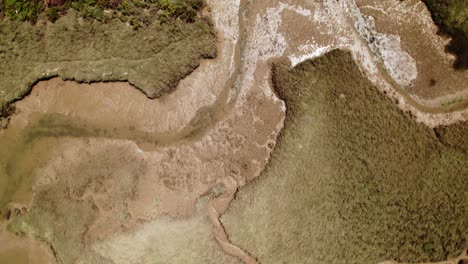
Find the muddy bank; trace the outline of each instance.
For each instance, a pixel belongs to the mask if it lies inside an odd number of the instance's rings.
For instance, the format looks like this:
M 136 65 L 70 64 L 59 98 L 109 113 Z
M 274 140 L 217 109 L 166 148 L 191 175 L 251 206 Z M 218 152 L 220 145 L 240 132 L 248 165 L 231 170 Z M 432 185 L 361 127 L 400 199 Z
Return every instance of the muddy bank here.
M 355 2 L 366 21 L 369 32 L 364 36 L 369 43 L 384 60 L 384 68 L 388 73 L 404 91 L 417 99 L 420 98 L 431 101 L 438 101 L 440 105 L 446 108 L 455 105 L 466 105 L 468 72 L 466 71 L 453 69 L 452 65 L 456 59 L 453 55 L 446 52 L 445 47 L 448 39 L 438 34 L 437 26 L 435 25 L 427 8 L 421 1 L 401 1 L 395 0 L 389 1 L 359 0 Z
M 466 106 L 467 102 L 458 98 L 465 95 L 464 85 L 460 85 L 456 78 L 445 76 L 451 83 L 438 79 L 436 90 L 426 85 L 426 79 L 419 76 L 428 76 L 421 73 L 415 63 L 420 61 L 407 48 L 406 44 L 413 42 L 405 40 L 396 33 L 381 32 L 376 27 L 383 18 L 379 10 L 383 10 L 390 17 L 385 24 L 395 24 L 396 30 L 405 29 L 398 26 L 402 24 L 409 25 L 412 30 L 421 25 L 428 42 L 440 41 L 440 38 L 433 38 L 430 31 L 434 25 L 425 23 L 430 17 L 429 11 L 420 15 L 419 9 L 423 4 L 417 1 L 392 1 L 388 2 L 376 1 L 336 1 L 328 0 L 317 2 L 304 1 L 258 2 L 249 4 L 249 12 L 246 20 L 250 28 L 245 57 L 246 65 L 251 65 L 258 70 L 263 68 L 262 61 L 287 55 L 294 66 L 307 59 L 318 57 L 331 50 L 338 48 L 351 50 L 354 58 L 365 72 L 367 77 L 388 96 L 399 102 L 399 106 L 406 111 L 411 111 L 418 121 L 434 126 L 453 123 L 464 119 L 467 113 Z M 432 97 L 422 97 L 413 90 L 405 88 L 411 85 L 415 77 L 424 84 L 416 86 L 431 93 Z M 443 44 L 429 50 L 437 52 L 444 62 L 449 59 L 444 54 Z M 404 18 L 421 18 L 424 23 L 414 23 Z M 374 18 L 369 16 L 369 9 L 380 14 Z M 451 69 L 450 63 L 442 63 L 442 68 Z M 378 5 L 388 5 L 388 11 Z M 415 11 L 418 15 L 407 15 Z M 430 67 L 433 63 L 422 63 Z M 420 50 L 416 42 L 416 50 Z M 461 76 L 467 75 L 461 72 Z
M 8 105 L 3 105 L 0 109 L 0 129 L 6 129 L 11 119 L 11 114 L 12 116 L 15 111 L 15 106 L 12 104 Z
M 361 73 L 348 52 L 333 51 L 318 59 L 302 63 L 290 71 L 288 64 L 279 64 L 274 70 L 274 83 L 279 96 L 285 100 L 287 107 L 285 124 L 279 142 L 266 169 L 256 182 L 241 189 L 222 221 L 232 241 L 265 263 L 285 262 L 300 263 L 304 262 L 323 263 L 375 263 L 390 259 L 406 262 L 441 261 L 460 254 L 466 247 L 468 234 L 467 209 L 468 166 L 466 152 L 441 144 L 433 130 L 415 121 L 381 93 Z M 466 131 L 457 128 L 452 131 L 458 138 L 467 136 Z
M 87 99 L 103 100 L 105 94 L 97 95 L 103 92 L 105 85 L 92 85 L 96 89 L 88 89 L 86 84 L 75 84 L 81 95 L 71 93 L 69 97 L 51 97 L 50 91 L 61 93 L 62 88 L 43 90 L 33 90 L 32 96 L 17 103 L 18 113 L 13 116 L 10 126 L 2 132 L 0 144 L 0 180 L 6 189 L 0 190 L 2 203 L 6 208 L 3 215 L 8 214 L 8 208 L 25 208 L 22 213 L 12 217 L 8 229 L 17 234 L 28 233 L 51 244 L 56 251 L 59 263 L 67 263 L 76 258 L 83 260 L 92 259 L 94 263 L 108 263 L 107 258 L 122 259 L 124 251 L 113 252 L 110 257 L 106 250 L 97 252 L 94 248 L 103 245 L 110 249 L 120 248 L 120 243 L 140 243 L 140 247 L 153 251 L 155 256 L 163 256 L 163 252 L 158 251 L 162 244 L 148 244 L 146 240 L 142 242 L 135 234 L 147 225 L 159 230 L 160 225 L 172 224 L 181 228 L 193 224 L 192 219 L 196 213 L 195 203 L 199 197 L 218 184 L 228 175 L 233 175 L 240 184 L 244 184 L 257 175 L 266 163 L 278 129 L 278 105 L 257 92 L 249 94 L 246 112 L 235 112 L 215 124 L 199 125 L 214 120 L 196 117 L 195 139 L 178 138 L 175 142 L 162 142 L 148 150 L 139 146 L 139 142 L 154 145 L 153 138 L 158 135 L 152 115 L 144 115 L 137 119 L 133 118 L 138 108 L 125 106 L 128 101 L 125 90 L 115 87 L 111 97 L 118 96 L 119 100 L 114 100 L 111 108 L 105 103 L 101 104 Z M 212 251 L 215 239 L 211 236 L 205 236 L 208 247 L 192 253 L 196 256 Z M 195 224 L 203 230 L 196 230 L 194 236 L 211 229 L 210 222 Z M 174 243 L 174 247 L 183 246 L 176 239 L 159 243 Z M 200 135 L 198 128 L 215 127 Z M 101 115 L 86 116 L 86 111 L 94 111 Z M 147 132 L 142 124 L 154 124 Z M 219 263 L 217 258 L 204 261 L 208 263 Z M 181 133 L 166 133 L 173 138 Z M 160 221 L 161 217 L 168 217 L 172 220 Z M 176 259 L 176 255 L 168 255 L 168 259 Z M 150 255 L 139 255 L 135 252 L 139 257 L 146 258 Z M 133 103 L 139 103 L 136 95 Z M 89 103 L 90 108 L 81 108 Z M 125 88 L 135 92 L 131 86 Z M 81 110 L 73 111 L 79 105 Z

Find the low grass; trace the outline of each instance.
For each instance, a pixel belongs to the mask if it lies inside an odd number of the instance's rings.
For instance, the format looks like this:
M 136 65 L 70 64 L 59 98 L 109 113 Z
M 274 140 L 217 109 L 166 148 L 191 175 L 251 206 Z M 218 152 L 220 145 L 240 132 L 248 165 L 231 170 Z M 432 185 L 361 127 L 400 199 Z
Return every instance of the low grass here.
M 445 126 L 437 127 L 435 130 L 436 135 L 443 144 L 459 150 L 460 152 L 468 153 L 468 122 L 463 122 L 459 123 L 449 126 Z
M 9 63 L 0 63 L 0 108 L 26 95 L 37 81 L 57 76 L 82 82 L 115 81 L 128 81 L 146 94 L 149 98 L 156 98 L 172 91 L 180 80 L 192 72 L 203 58 L 214 58 L 216 54 L 216 38 L 212 25 L 207 18 L 198 17 L 195 23 L 188 22 L 178 19 L 162 23 L 157 14 L 148 13 L 148 23 L 136 30 L 118 18 L 112 18 L 105 23 L 100 21 L 83 19 L 77 11 L 70 9 L 66 15 L 62 16 L 54 23 L 47 22 L 43 19 L 34 24 L 6 19 L 0 21 L 0 61 Z
M 35 21 L 37 18 L 40 12 L 42 12 L 44 8 L 42 0 L 2 0 L 0 4 L 0 8 L 2 9 L 1 13 L 4 13 L 8 17 L 13 20 L 28 21 Z
M 392 259 L 405 262 L 438 261 L 460 254 L 467 245 L 468 229 L 468 159 L 465 143 L 459 142 L 468 138 L 466 123 L 434 130 L 416 122 L 370 83 L 361 72 L 348 52 L 335 50 L 313 61 L 307 61 L 290 70 L 289 62 L 274 64 L 273 79 L 275 89 L 287 106 L 285 126 L 267 167 L 258 179 L 240 190 L 222 221 L 232 241 L 258 258 L 261 263 L 372 263 Z
M 105 10 L 112 13 L 111 17 L 118 17 L 123 21 L 133 23 L 137 21 L 144 24 L 148 22 L 145 14 L 150 13 L 158 13 L 160 19 L 166 21 L 170 19 L 181 19 L 187 22 L 195 22 L 198 14 L 205 5 L 204 0 L 189 0 L 185 1 L 181 0 L 67 0 L 63 5 L 57 6 L 46 6 L 43 0 L 0 0 L 0 13 L 12 20 L 23 21 L 36 22 L 38 18 L 44 15 L 53 23 L 59 18 L 67 13 L 71 9 L 77 10 L 81 17 L 88 19 L 93 19 L 101 21 L 107 21 L 110 17 L 103 14 Z
M 427 6 L 435 23 L 439 26 L 440 33 L 449 35 L 453 38 L 446 48 L 448 52 L 450 52 L 456 55 L 457 59 L 454 64 L 455 69 L 468 69 L 468 0 L 422 0 Z

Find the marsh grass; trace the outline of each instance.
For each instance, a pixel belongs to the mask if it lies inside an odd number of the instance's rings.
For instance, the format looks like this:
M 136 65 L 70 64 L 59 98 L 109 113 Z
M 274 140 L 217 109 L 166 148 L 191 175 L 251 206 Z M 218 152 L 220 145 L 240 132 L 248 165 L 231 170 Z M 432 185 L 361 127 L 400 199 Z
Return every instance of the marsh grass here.
M 156 15 L 148 14 L 148 24 L 135 31 L 127 23 L 115 18 L 106 23 L 88 20 L 80 21 L 80 15 L 73 9 L 53 23 L 32 23 L 6 20 L 0 21 L 0 61 L 9 63 L 0 63 L 0 107 L 4 107 L 13 101 L 26 95 L 39 80 L 49 79 L 57 76 L 81 82 L 116 81 L 128 81 L 152 99 L 173 91 L 180 80 L 192 72 L 199 64 L 200 59 L 216 57 L 216 38 L 213 28 L 208 19 L 200 19 L 195 23 L 190 23 L 179 20 L 161 24 Z
M 269 164 L 258 180 L 241 189 L 223 221 L 232 242 L 256 256 L 263 263 L 376 263 L 390 259 L 406 262 L 438 261 L 460 254 L 467 244 L 468 216 L 468 155 L 460 147 L 459 139 L 468 138 L 466 124 L 438 129 L 439 138 L 432 129 L 415 121 L 368 81 L 359 69 L 348 52 L 335 50 L 313 61 L 307 61 L 290 70 L 289 62 L 277 63 L 273 71 L 273 81 L 276 91 L 287 104 L 285 125 Z

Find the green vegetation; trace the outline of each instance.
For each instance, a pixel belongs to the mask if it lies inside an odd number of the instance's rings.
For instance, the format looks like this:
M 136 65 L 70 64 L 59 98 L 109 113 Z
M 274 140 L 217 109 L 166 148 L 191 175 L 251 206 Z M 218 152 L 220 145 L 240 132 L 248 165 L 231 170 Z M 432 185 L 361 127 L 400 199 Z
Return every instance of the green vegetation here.
M 143 24 L 148 24 L 150 14 L 157 15 L 161 21 L 165 22 L 170 19 L 179 19 L 191 23 L 196 21 L 198 14 L 205 5 L 203 0 L 190 0 L 186 1 L 180 0 L 67 0 L 63 5 L 51 6 L 45 6 L 44 0 L 0 0 L 0 20 L 2 13 L 12 20 L 36 22 L 43 14 L 47 17 L 49 21 L 54 22 L 59 18 L 67 13 L 71 9 L 77 11 L 81 17 L 88 19 L 93 19 L 101 21 L 107 21 L 113 18 L 118 18 L 125 22 L 128 22 L 138 28 Z M 109 13 L 106 16 L 105 12 Z
M 464 121 L 466 122 L 459 123 L 449 126 L 442 126 L 435 129 L 435 132 L 437 136 L 442 143 L 455 149 L 457 149 L 468 154 L 468 122 Z
M 0 108 L 28 93 L 32 86 L 39 80 L 59 76 L 64 79 L 70 79 L 82 82 L 111 81 L 128 81 L 146 94 L 149 98 L 156 98 L 172 91 L 180 80 L 192 72 L 199 64 L 200 59 L 216 57 L 216 38 L 211 24 L 208 19 L 200 18 L 194 23 L 186 22 L 180 19 L 172 20 L 168 23 L 161 23 L 157 15 L 148 14 L 148 22 L 138 30 L 133 30 L 131 26 L 117 18 L 110 20 L 106 23 L 90 20 L 83 20 L 75 10 L 72 9 L 54 23 L 33 23 L 5 20 L 0 20 L 0 61 L 9 62 L 0 64 Z M 48 16 L 57 16 L 54 12 Z
M 447 47 L 447 51 L 456 55 L 457 59 L 454 65 L 455 69 L 468 69 L 468 0 L 422 0 L 427 6 L 431 13 L 434 21 L 439 27 L 441 33 L 451 35 L 453 38 Z
M 306 61 L 291 70 L 288 62 L 274 64 L 273 81 L 277 93 L 287 104 L 285 126 L 266 169 L 256 181 L 241 189 L 222 221 L 233 243 L 248 251 L 262 263 L 373 263 L 394 259 L 405 262 L 439 261 L 459 254 L 467 247 L 468 229 L 468 158 L 465 141 L 468 137 L 467 123 L 433 130 L 413 120 L 374 86 L 360 71 L 349 53 L 335 50 L 313 61 Z
M 5 13 L 10 19 L 24 21 L 35 21 L 40 12 L 44 9 L 42 0 L 3 0 L 0 4 L 2 11 L 1 13 Z
M 56 23 L 31 23 L 6 19 L 0 20 L 0 61 L 9 62 L 0 64 L 0 129 L 5 128 L 15 109 L 12 103 L 28 94 L 33 85 L 40 80 L 56 77 L 84 82 L 113 81 L 128 81 L 146 94 L 149 98 L 156 98 L 172 91 L 180 80 L 192 72 L 199 64 L 201 58 L 212 58 L 216 56 L 215 35 L 212 26 L 208 19 L 199 17 L 195 23 L 187 22 L 180 19 L 167 20 L 164 24 L 156 14 L 148 14 L 148 23 L 136 30 L 119 18 L 111 19 L 105 23 L 89 19 L 82 20 L 82 15 L 73 9 L 68 10 L 66 14 L 58 14 L 58 10 L 50 8 L 46 10 L 48 16 L 57 18 Z M 42 155 L 31 150 L 31 142 L 42 136 L 40 129 L 25 136 L 19 131 L 13 132 L 13 138 L 0 142 L 0 215 L 6 214 L 5 205 L 30 188 L 34 176 L 32 172 L 37 164 L 34 160 Z M 83 126 L 67 127 L 66 121 L 63 126 L 58 126 L 53 130 L 51 124 L 45 124 L 46 137 L 53 137 L 54 133 L 78 136 L 88 133 L 102 133 L 98 130 L 89 132 Z

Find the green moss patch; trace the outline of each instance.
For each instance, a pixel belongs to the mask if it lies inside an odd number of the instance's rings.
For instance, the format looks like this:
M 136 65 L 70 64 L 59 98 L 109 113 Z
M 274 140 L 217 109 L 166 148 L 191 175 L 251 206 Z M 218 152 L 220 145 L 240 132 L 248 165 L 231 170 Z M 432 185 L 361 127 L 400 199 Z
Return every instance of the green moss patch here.
M 438 261 L 460 254 L 466 246 L 468 225 L 468 154 L 458 148 L 458 140 L 468 137 L 466 124 L 444 128 L 438 135 L 444 135 L 441 142 L 433 130 L 415 121 L 376 88 L 360 71 L 349 53 L 335 50 L 316 60 L 304 62 L 293 69 L 286 63 L 277 63 L 273 71 L 273 80 L 276 91 L 287 104 L 285 125 L 269 164 L 259 179 L 240 190 L 229 210 L 222 220 L 233 243 L 245 249 L 264 263 L 375 263 L 391 259 L 407 262 Z

